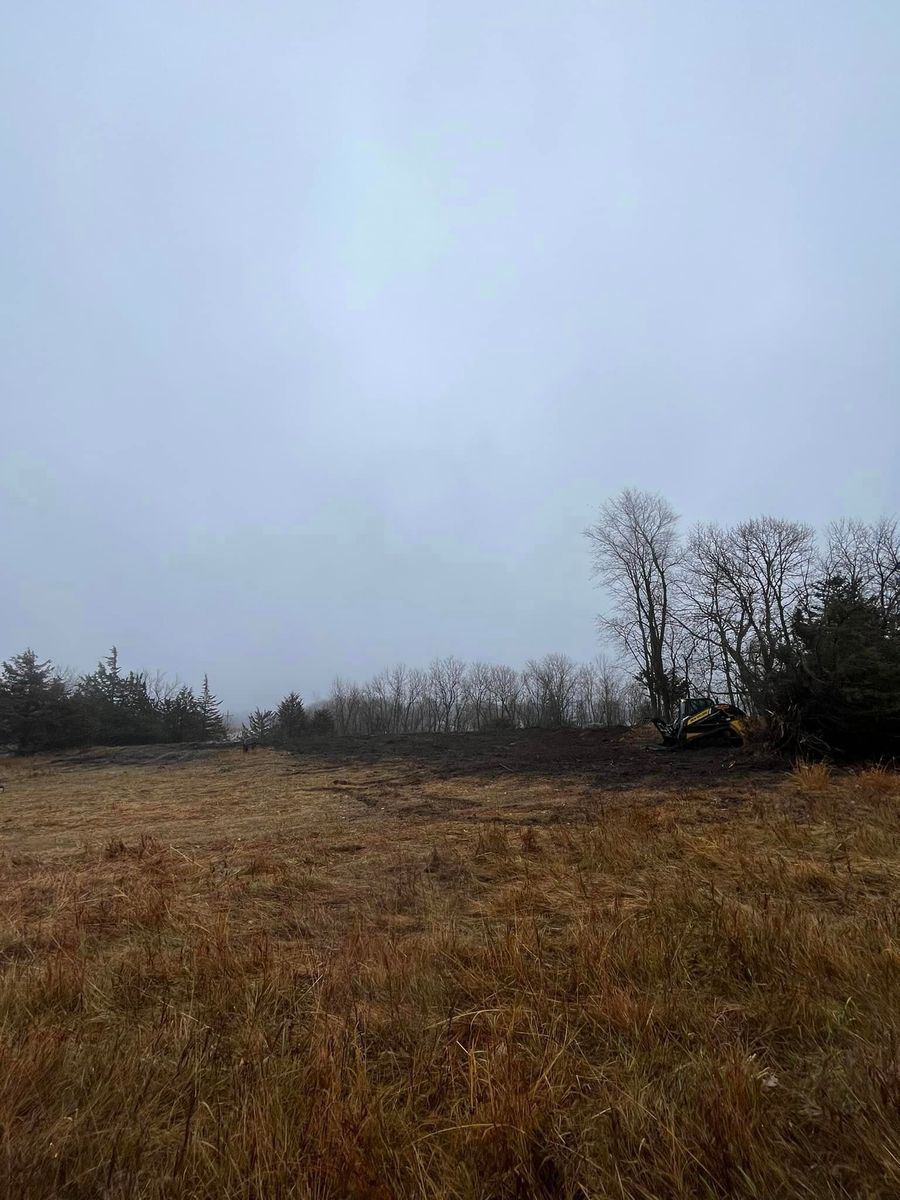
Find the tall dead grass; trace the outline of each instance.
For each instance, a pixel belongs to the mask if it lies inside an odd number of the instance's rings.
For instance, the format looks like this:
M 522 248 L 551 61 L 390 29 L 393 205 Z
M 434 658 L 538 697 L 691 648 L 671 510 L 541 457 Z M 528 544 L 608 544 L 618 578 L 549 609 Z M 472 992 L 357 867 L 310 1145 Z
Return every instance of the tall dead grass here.
M 116 841 L 71 860 L 3 860 L 0 951 L 0 1190 L 8 1197 L 376 1198 L 583 1197 L 893 1197 L 900 1194 L 900 889 L 900 812 L 895 785 L 858 791 L 852 812 L 841 801 L 843 780 L 819 779 L 809 810 L 796 809 L 794 783 L 754 804 L 721 811 L 653 806 L 610 809 L 572 825 L 422 825 L 421 841 L 367 860 L 351 894 L 304 865 L 287 835 L 253 847 L 186 852 L 150 838 Z M 366 853 L 364 836 L 345 853 Z
M 808 793 L 822 792 L 828 785 L 832 777 L 832 768 L 828 762 L 820 760 L 812 761 L 798 760 L 794 767 L 792 775 L 797 787 L 802 791 Z

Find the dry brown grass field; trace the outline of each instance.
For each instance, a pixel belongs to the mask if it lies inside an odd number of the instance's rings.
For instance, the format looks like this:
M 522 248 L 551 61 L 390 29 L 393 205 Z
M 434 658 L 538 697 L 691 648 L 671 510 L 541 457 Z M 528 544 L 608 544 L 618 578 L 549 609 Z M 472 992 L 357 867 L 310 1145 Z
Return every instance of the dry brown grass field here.
M 315 1198 L 490 1198 L 897 1197 L 900 1193 L 900 785 L 890 771 L 788 770 L 744 752 L 649 753 L 641 733 L 580 733 L 322 742 L 302 754 L 151 749 L 0 761 L 0 1192 L 4 1197 Z

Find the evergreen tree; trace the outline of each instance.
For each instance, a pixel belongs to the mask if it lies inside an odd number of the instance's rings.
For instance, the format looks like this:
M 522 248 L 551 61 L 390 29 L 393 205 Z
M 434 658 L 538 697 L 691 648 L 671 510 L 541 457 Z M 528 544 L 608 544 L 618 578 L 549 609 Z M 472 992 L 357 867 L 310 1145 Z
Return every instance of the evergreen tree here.
M 120 745 L 157 742 L 163 739 L 159 708 L 151 694 L 145 673 L 132 671 L 124 676 L 119 664 L 117 648 L 113 646 L 107 656 L 99 662 L 94 672 L 81 678 L 77 689 L 76 696 L 90 740 L 96 744 Z
M 122 679 L 118 659 L 117 646 L 113 645 L 108 655 L 99 664 L 96 672 L 99 691 L 111 705 L 121 704 L 123 697 Z
M 204 673 L 202 690 L 198 700 L 203 731 L 202 736 L 205 740 L 223 740 L 228 735 L 219 699 L 210 691 L 208 675 Z
M 275 721 L 275 737 L 277 741 L 289 743 L 300 737 L 307 728 L 307 716 L 302 699 L 297 692 L 293 691 L 282 699 L 277 709 Z
M 78 732 L 71 701 L 65 683 L 55 671 L 50 660 L 40 662 L 34 650 L 29 649 L 0 665 L 0 739 L 13 743 L 20 753 L 29 753 L 77 741 Z
M 782 666 L 772 683 L 772 707 L 788 742 L 848 757 L 879 757 L 900 754 L 900 621 L 884 613 L 876 598 L 864 594 L 859 584 L 836 576 L 816 588 L 813 601 L 794 614 L 791 642 L 782 656 Z
M 246 725 L 242 726 L 242 735 L 244 740 L 264 744 L 270 743 L 275 733 L 276 715 L 272 710 L 262 710 L 258 708 L 250 714 Z
M 162 740 L 168 742 L 183 742 L 204 740 L 205 725 L 200 703 L 190 687 L 183 686 L 163 697 L 158 706 L 158 712 L 162 729 Z

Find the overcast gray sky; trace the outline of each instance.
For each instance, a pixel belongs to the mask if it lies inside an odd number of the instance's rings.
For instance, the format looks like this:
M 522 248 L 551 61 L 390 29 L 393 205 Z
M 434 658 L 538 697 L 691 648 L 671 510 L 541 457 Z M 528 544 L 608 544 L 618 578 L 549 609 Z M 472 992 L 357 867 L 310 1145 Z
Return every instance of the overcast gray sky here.
M 230 707 L 270 703 L 293 686 L 310 699 L 338 673 L 359 679 L 396 660 L 422 665 L 437 653 L 513 663 L 557 648 L 581 659 L 596 652 L 596 605 L 582 530 L 604 498 L 627 484 L 664 492 L 687 521 L 773 513 L 815 521 L 900 510 L 900 7 L 893 0 L 807 3 L 668 0 L 412 3 L 31 0 L 3 4 L 0 49 L 0 497 L 3 546 L 0 658 L 30 645 L 61 663 L 87 669 L 115 641 L 126 666 L 163 667 L 193 683 L 205 671 Z

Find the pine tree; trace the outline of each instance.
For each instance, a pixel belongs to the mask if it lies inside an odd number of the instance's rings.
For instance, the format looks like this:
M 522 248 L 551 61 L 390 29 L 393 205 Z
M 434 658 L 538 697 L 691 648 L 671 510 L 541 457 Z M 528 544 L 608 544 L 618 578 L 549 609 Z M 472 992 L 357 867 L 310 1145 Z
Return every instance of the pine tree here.
M 112 646 L 108 655 L 99 662 L 93 675 L 89 677 L 93 682 L 93 689 L 97 695 L 110 704 L 114 705 L 120 703 L 122 699 L 122 677 L 118 659 L 118 654 L 116 646 Z
M 29 753 L 67 743 L 72 740 L 75 732 L 72 705 L 64 681 L 59 677 L 50 661 L 40 662 L 34 650 L 28 649 L 0 666 L 0 739 L 11 741 L 20 753 Z
M 900 623 L 882 612 L 876 597 L 865 595 L 857 583 L 834 577 L 820 585 L 812 602 L 794 615 L 791 643 L 784 651 L 782 667 L 773 681 L 772 707 L 785 733 L 785 740 L 801 749 L 808 747 L 848 757 L 880 757 L 900 754 Z
M 99 662 L 94 672 L 81 678 L 75 695 L 91 740 L 96 744 L 121 745 L 156 742 L 164 739 L 160 708 L 151 695 L 146 673 L 131 671 L 124 676 L 119 663 L 117 649 L 114 645 L 107 656 Z
M 228 735 L 219 699 L 210 691 L 208 675 L 204 673 L 202 690 L 198 701 L 199 705 L 203 729 L 203 739 L 208 740 L 222 740 Z
M 275 731 L 275 713 L 271 710 L 262 710 L 258 708 L 250 714 L 246 725 L 242 727 L 242 733 L 244 740 L 261 744 L 270 744 Z
M 297 692 L 291 691 L 280 703 L 276 712 L 275 735 L 277 740 L 283 742 L 292 742 L 301 736 L 307 727 L 307 716 L 302 699 Z
M 170 742 L 183 742 L 204 740 L 204 723 L 200 703 L 190 687 L 182 686 L 163 697 L 158 706 L 158 711 L 162 726 L 162 740 Z

